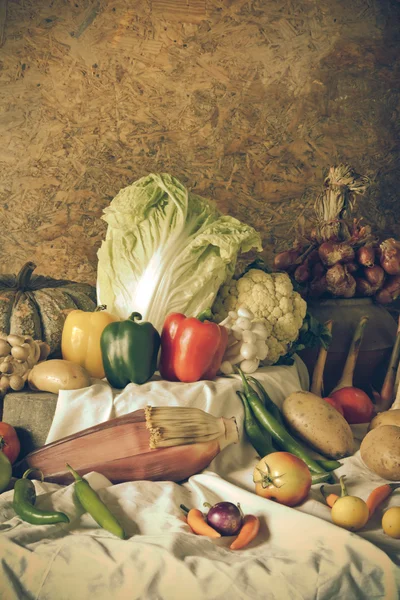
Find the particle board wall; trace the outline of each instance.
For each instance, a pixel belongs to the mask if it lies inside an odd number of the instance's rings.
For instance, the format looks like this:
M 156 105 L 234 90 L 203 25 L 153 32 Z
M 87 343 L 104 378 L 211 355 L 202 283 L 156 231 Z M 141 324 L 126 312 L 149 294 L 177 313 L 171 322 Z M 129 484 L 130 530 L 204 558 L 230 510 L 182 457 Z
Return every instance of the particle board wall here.
M 358 207 L 380 234 L 400 236 L 398 197 L 400 178 L 398 142 L 399 126 L 399 2 L 395 0 L 13 0 L 0 0 L 0 217 L 1 223 L 0 272 L 15 272 L 26 260 L 33 260 L 42 274 L 94 283 L 96 278 L 97 250 L 106 232 L 101 211 L 121 188 L 149 172 L 168 171 L 198 193 L 216 201 L 221 210 L 251 224 L 262 232 L 266 259 L 293 239 L 295 223 L 303 215 L 309 215 L 329 165 L 345 161 L 372 178 L 372 186 Z

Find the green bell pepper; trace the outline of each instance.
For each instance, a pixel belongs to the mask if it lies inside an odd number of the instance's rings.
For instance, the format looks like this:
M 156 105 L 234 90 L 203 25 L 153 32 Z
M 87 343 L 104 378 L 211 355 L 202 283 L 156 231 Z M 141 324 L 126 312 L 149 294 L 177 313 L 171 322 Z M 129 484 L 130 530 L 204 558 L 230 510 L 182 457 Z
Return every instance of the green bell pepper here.
M 103 364 L 106 377 L 111 386 L 121 389 L 130 383 L 143 384 L 151 378 L 157 367 L 157 359 L 161 341 L 159 333 L 150 322 L 136 322 L 143 318 L 139 313 L 135 312 L 130 315 L 129 319 L 110 323 L 103 330 L 100 341 Z

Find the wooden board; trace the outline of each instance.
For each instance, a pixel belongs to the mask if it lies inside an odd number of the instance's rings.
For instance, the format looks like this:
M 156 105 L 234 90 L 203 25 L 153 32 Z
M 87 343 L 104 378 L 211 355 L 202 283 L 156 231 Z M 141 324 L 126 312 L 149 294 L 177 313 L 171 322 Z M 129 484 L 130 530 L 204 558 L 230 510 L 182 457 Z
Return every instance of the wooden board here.
M 120 189 L 149 172 L 162 171 L 174 174 L 191 189 L 216 201 L 221 210 L 253 225 L 262 232 L 266 259 L 292 241 L 297 220 L 312 213 L 312 205 L 329 165 L 345 161 L 374 180 L 369 193 L 359 204 L 359 213 L 367 216 L 379 233 L 400 236 L 398 193 L 400 186 L 398 87 L 399 67 L 398 32 L 400 3 L 394 0 L 383 3 L 378 0 L 269 0 L 70 0 L 12 0 L 7 6 L 7 19 L 0 17 L 0 31 L 4 42 L 0 50 L 0 221 L 3 227 L 0 248 L 0 272 L 16 271 L 26 260 L 34 260 L 40 273 L 94 283 L 96 278 L 97 250 L 106 232 L 101 212 Z

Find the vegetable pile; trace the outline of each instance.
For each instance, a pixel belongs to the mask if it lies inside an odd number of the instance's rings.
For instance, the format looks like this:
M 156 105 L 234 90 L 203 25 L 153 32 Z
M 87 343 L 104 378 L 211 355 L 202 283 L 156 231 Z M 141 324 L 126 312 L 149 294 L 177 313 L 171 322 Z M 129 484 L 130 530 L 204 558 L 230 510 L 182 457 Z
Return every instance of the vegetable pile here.
M 298 284 L 304 298 L 318 298 L 333 297 L 337 298 L 372 297 L 379 303 L 388 304 L 395 300 L 400 294 L 400 242 L 392 238 L 381 241 L 373 234 L 370 226 L 362 224 L 360 220 L 352 216 L 357 196 L 364 194 L 369 185 L 368 177 L 358 175 L 349 165 L 342 164 L 337 167 L 332 167 L 324 182 L 324 190 L 316 199 L 314 221 L 300 231 L 293 247 L 276 255 L 273 263 L 274 269 L 288 272 Z
M 218 294 L 213 307 L 213 312 L 216 319 L 229 328 L 236 344 L 229 344 L 230 348 L 226 360 L 232 364 L 236 364 L 243 360 L 255 362 L 243 364 L 245 372 L 254 372 L 258 367 L 260 361 L 267 365 L 275 364 L 281 356 L 286 355 L 291 344 L 297 339 L 307 313 L 307 305 L 298 292 L 294 291 L 290 277 L 285 273 L 267 273 L 260 269 L 250 269 L 241 277 L 223 286 Z
M 212 539 L 218 539 L 222 536 L 236 536 L 229 546 L 230 550 L 238 550 L 247 546 L 256 538 L 260 528 L 260 521 L 257 516 L 250 514 L 244 515 L 239 504 L 236 505 L 231 502 L 219 502 L 213 506 L 208 503 L 203 504 L 210 509 L 205 516 L 197 507 L 189 509 L 181 503 L 180 507 L 185 514 L 187 523 L 193 532 L 198 535 L 206 536 Z
M 0 334 L 0 396 L 5 394 L 10 390 L 19 391 L 24 387 L 32 368 L 40 361 L 45 359 L 49 353 L 50 349 L 46 343 L 35 341 L 30 335 L 4 334 Z

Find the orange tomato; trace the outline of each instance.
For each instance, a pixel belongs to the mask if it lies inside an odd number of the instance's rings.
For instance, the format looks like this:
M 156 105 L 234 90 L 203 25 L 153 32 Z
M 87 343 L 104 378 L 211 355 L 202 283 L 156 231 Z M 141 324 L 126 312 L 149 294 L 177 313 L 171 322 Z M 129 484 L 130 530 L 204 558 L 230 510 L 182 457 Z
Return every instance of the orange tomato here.
M 312 482 L 311 474 L 305 462 L 291 453 L 282 451 L 268 454 L 259 461 L 255 467 L 253 474 L 253 480 L 255 484 L 255 491 L 257 495 L 276 501 L 287 506 L 295 506 L 299 504 L 308 496 Z

